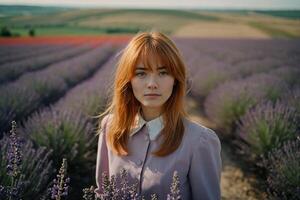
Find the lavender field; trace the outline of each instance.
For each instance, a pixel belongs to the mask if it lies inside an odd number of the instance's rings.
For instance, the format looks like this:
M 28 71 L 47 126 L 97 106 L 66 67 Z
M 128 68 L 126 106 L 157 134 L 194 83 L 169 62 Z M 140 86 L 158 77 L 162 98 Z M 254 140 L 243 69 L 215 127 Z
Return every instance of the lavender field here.
M 119 54 L 126 42 L 103 42 L 95 44 L 90 43 L 72 44 L 59 44 L 47 45 L 43 44 L 27 45 L 0 46 L 0 199 L 31 199 L 49 199 L 59 194 L 66 199 L 94 199 L 90 187 L 95 185 L 95 172 L 97 145 L 96 130 L 98 126 L 96 115 L 102 112 L 110 98 L 110 89 L 112 85 L 114 71 Z M 245 163 L 249 164 L 261 178 L 259 192 L 264 198 L 275 199 L 297 199 L 300 195 L 300 121 L 300 40 L 272 39 L 211 39 L 173 38 L 182 54 L 188 69 L 188 95 L 198 103 L 198 109 L 202 116 L 215 125 L 215 129 L 222 142 L 229 144 Z M 245 192 L 238 197 L 250 198 Z M 222 195 L 222 199 L 228 199 L 227 195 Z M 58 179 L 64 184 L 59 186 Z M 63 167 L 60 169 L 64 158 Z

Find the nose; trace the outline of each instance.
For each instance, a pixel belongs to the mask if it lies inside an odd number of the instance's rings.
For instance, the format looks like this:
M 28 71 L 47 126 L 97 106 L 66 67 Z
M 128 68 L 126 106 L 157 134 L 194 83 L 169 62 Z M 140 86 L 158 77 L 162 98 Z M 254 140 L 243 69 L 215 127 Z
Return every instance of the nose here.
M 150 75 L 147 83 L 147 88 L 152 89 L 156 89 L 158 87 L 157 82 L 155 75 Z

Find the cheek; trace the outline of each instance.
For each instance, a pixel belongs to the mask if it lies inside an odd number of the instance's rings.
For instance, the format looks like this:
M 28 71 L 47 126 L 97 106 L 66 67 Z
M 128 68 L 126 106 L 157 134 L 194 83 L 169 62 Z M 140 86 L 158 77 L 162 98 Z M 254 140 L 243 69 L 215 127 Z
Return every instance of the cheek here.
M 164 85 L 163 83 L 164 89 L 164 91 L 168 93 L 168 94 L 172 93 L 173 88 L 174 86 L 174 82 L 175 82 L 174 78 L 169 77 L 171 78 L 166 79 Z
M 133 92 L 135 96 L 139 95 L 139 94 L 141 90 L 141 83 L 136 79 L 132 79 L 131 81 L 131 85 Z

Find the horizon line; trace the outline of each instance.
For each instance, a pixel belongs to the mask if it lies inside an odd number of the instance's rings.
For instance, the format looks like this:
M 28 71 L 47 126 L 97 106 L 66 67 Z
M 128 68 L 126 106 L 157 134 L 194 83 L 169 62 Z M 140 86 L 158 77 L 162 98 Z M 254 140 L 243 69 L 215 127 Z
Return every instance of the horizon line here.
M 40 3 L 42 4 L 21 3 L 20 4 L 16 3 L 1 3 L 0 1 L 0 6 L 22 6 L 43 7 L 49 7 L 70 8 L 97 8 L 101 9 L 101 8 L 105 9 L 109 8 L 110 9 L 155 9 L 176 10 L 174 9 L 183 10 L 230 10 L 235 11 L 241 10 L 250 11 L 254 10 L 267 11 L 277 11 L 275 10 L 282 11 L 300 11 L 300 8 L 294 8 L 296 7 L 291 8 L 285 7 L 287 8 L 277 8 L 273 7 L 271 8 L 239 7 L 223 7 L 203 6 L 199 7 L 193 6 L 188 6 L 184 7 L 180 6 L 176 7 L 176 6 L 171 7 L 157 6 L 139 6 L 121 5 L 117 6 L 111 5 L 79 5 L 73 4 L 75 5 L 65 4 L 46 4 Z

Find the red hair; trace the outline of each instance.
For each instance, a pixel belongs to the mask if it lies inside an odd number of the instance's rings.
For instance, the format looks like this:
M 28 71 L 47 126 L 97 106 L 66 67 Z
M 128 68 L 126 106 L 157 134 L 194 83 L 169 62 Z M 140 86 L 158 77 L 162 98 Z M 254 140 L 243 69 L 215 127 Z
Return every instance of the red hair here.
M 162 131 L 163 141 L 159 149 L 155 152 L 153 154 L 157 156 L 165 156 L 175 151 L 180 144 L 183 137 L 184 131 L 183 118 L 187 116 L 184 106 L 185 105 L 186 85 L 186 69 L 179 51 L 173 42 L 168 37 L 161 33 L 157 32 L 145 32 L 135 35 L 124 50 L 118 63 L 115 77 L 112 101 L 106 111 L 100 115 L 100 117 L 109 113 L 113 116 L 108 129 L 107 140 L 110 147 L 116 155 L 128 155 L 128 146 L 127 148 L 128 137 L 135 119 L 137 113 L 141 103 L 136 99 L 133 93 L 130 82 L 134 75 L 135 69 L 139 61 L 151 69 L 153 61 L 158 60 L 166 67 L 168 72 L 174 77 L 175 82 L 171 96 L 168 99 L 163 106 L 162 114 L 164 121 L 164 127 Z

